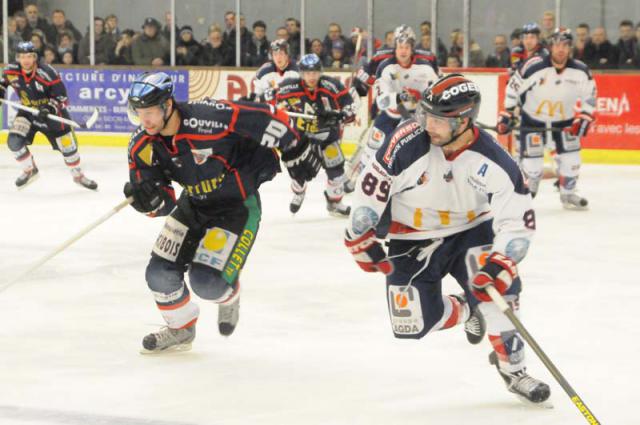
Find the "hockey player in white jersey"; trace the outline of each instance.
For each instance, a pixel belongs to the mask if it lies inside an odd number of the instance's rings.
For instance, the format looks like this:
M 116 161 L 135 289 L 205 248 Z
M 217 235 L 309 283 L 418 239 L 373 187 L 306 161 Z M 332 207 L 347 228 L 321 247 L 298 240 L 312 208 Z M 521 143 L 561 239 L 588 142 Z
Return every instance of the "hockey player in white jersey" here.
M 423 93 L 416 118 L 404 121 L 384 143 L 358 179 L 345 238 L 345 244 L 361 268 L 368 272 L 381 272 L 386 275 L 387 298 L 394 337 L 419 339 L 434 331 L 446 329 L 467 322 L 465 328 L 469 342 L 478 343 L 483 337 L 482 316 L 493 350 L 489 357 L 511 392 L 533 403 L 541 403 L 550 396 L 550 386 L 526 374 L 523 341 L 511 322 L 499 311 L 486 292 L 487 285 L 494 285 L 517 313 L 520 305 L 519 296 L 521 285 L 516 266 L 525 256 L 535 228 L 532 198 L 516 163 L 492 136 L 474 126 L 480 104 L 480 93 L 476 84 L 459 74 L 453 74 L 442 78 Z M 390 214 L 389 247 L 387 254 L 375 236 L 375 228 L 385 211 Z M 442 278 L 452 274 L 464 291 L 463 295 L 442 295 Z
M 585 136 L 593 119 L 596 97 L 596 86 L 588 68 L 583 62 L 570 58 L 572 36 L 569 30 L 560 28 L 550 38 L 550 55 L 545 57 L 538 56 L 528 59 L 510 79 L 507 89 L 504 104 L 505 110 L 500 113 L 497 129 L 499 134 L 506 134 L 514 125 L 513 109 L 520 103 L 521 109 L 521 120 L 520 145 L 521 167 L 528 180 L 528 184 L 533 196 L 537 194 L 544 167 L 543 158 L 545 145 L 554 142 L 557 153 L 556 160 L 558 166 L 560 197 L 563 206 L 568 209 L 587 209 L 588 201 L 576 193 L 576 187 L 581 161 L 580 156 L 581 138 Z
M 267 101 L 268 102 L 272 101 L 275 91 L 283 80 L 290 78 L 299 78 L 299 69 L 297 64 L 289 57 L 289 45 L 287 41 L 282 39 L 274 40 L 270 45 L 270 56 L 271 60 L 262 65 L 256 73 L 254 81 L 254 92 L 246 100 L 261 102 Z
M 351 173 L 357 175 L 371 159 L 389 134 L 396 128 L 403 118 L 408 118 L 415 110 L 421 94 L 427 87 L 437 79 L 439 74 L 436 57 L 428 55 L 425 51 L 415 52 L 416 39 L 415 32 L 405 24 L 395 28 L 394 36 L 395 44 L 395 53 L 394 57 L 386 59 L 378 66 L 374 88 L 377 105 L 380 111 L 374 122 L 366 147 L 363 154 Z M 346 191 L 350 192 L 353 188 L 348 186 Z

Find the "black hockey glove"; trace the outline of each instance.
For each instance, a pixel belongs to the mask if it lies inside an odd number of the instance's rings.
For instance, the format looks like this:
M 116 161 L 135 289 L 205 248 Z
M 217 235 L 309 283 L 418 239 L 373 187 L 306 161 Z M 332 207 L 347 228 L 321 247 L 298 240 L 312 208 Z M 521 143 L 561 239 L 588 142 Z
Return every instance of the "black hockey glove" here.
M 0 84 L 0 98 L 4 99 L 6 94 L 6 88 L 5 86 Z
M 132 183 L 130 182 L 125 183 L 123 191 L 126 198 L 132 197 L 133 201 L 131 204 L 133 208 L 142 213 L 148 213 L 153 212 L 159 209 L 163 206 L 163 199 L 159 182 L 144 181 Z
M 291 178 L 301 183 L 307 181 L 311 181 L 318 173 L 321 167 L 321 162 L 317 152 L 313 147 L 307 138 L 304 138 L 294 147 L 282 153 L 281 159 L 284 163 Z
M 346 117 L 346 114 L 342 111 L 329 110 L 327 111 L 323 110 L 317 112 L 318 120 L 318 127 L 320 128 L 335 127 L 341 123 Z
M 255 102 L 256 100 L 256 95 L 255 93 L 251 93 L 246 96 L 241 97 L 237 100 L 241 101 L 250 102 Z
M 56 115 L 56 111 L 54 107 L 50 105 L 44 105 L 39 108 L 39 111 L 37 116 L 37 120 L 45 122 L 50 114 Z

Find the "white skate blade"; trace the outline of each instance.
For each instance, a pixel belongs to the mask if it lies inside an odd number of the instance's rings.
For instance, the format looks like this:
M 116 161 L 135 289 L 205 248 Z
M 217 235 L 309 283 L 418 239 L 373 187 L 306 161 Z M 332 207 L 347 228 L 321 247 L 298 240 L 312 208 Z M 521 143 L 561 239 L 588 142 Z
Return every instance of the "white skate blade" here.
M 40 173 L 37 173 L 35 176 L 30 179 L 23 185 L 19 187 L 17 187 L 18 190 L 22 190 L 26 188 L 26 187 L 30 185 L 34 182 L 39 179 L 40 175 Z
M 348 218 L 349 216 L 349 214 L 345 215 L 335 211 L 329 211 L 329 215 L 333 217 L 344 219 Z
M 583 207 L 582 206 L 578 206 L 570 203 L 562 203 L 563 208 L 567 210 L 574 211 L 585 211 L 589 210 L 589 209 L 588 205 Z
M 514 393 L 515 396 L 525 405 L 539 409 L 553 409 L 554 407 L 553 403 L 550 400 L 550 398 L 544 401 L 539 403 L 535 403 L 520 395 Z
M 190 351 L 192 347 L 192 343 L 188 343 L 184 344 L 180 344 L 174 345 L 163 350 L 148 350 L 144 348 L 140 349 L 140 354 L 145 355 L 158 355 L 176 353 Z

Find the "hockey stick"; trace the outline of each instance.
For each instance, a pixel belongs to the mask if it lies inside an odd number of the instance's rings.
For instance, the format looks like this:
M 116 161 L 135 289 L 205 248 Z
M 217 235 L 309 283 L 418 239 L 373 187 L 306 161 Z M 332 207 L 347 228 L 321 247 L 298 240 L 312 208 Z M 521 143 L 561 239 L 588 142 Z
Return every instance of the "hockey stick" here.
M 509 130 L 529 131 L 534 132 L 545 132 L 549 131 L 556 132 L 566 132 L 571 127 L 558 128 L 560 127 L 541 127 L 521 126 L 513 127 Z M 497 131 L 497 126 L 490 126 L 476 121 L 476 125 L 480 128 L 487 130 Z
M 84 123 L 80 123 L 66 118 L 51 114 L 47 116 L 48 119 L 62 123 L 72 127 L 87 129 L 91 128 L 97 120 L 99 114 L 97 109 L 94 109 L 93 113 L 88 120 Z M 0 98 L 0 102 L 4 103 L 10 106 L 30 113 L 37 116 L 39 114 L 39 110 L 34 108 L 29 107 L 21 104 L 22 103 L 7 100 Z
M 588 422 L 593 425 L 599 425 L 600 423 L 587 406 L 556 367 L 510 308 L 507 302 L 493 285 L 488 285 L 487 290 L 488 294 L 499 309 L 505 314 L 525 340 L 534 351 L 555 379 L 560 385 L 576 407 Z
M 128 205 L 133 202 L 133 198 L 129 197 L 118 204 L 97 220 L 87 226 L 42 258 L 25 271 L 16 277 L 1 285 L 0 286 L 0 293 L 21 280 L 55 256 L 70 246 L 91 231 L 117 213 Z
M 292 117 L 301 118 L 312 120 L 319 118 L 317 116 L 303 113 L 292 112 L 286 111 L 287 114 Z

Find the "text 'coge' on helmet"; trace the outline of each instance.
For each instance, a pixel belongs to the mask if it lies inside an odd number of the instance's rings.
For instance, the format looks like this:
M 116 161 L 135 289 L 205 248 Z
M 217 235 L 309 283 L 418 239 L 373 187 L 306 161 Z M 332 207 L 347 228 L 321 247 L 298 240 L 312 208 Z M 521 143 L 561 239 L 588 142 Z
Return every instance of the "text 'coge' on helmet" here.
M 308 54 L 302 57 L 299 63 L 299 68 L 300 72 L 311 71 L 322 71 L 322 64 L 320 58 L 316 54 L 312 53 L 313 54 Z
M 423 112 L 440 117 L 455 119 L 459 122 L 463 119 L 468 117 L 473 122 L 477 118 L 481 101 L 481 96 L 478 85 L 460 74 L 450 74 L 438 80 L 423 92 L 420 103 Z

